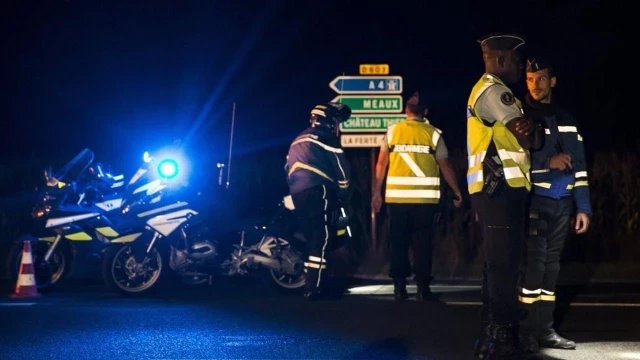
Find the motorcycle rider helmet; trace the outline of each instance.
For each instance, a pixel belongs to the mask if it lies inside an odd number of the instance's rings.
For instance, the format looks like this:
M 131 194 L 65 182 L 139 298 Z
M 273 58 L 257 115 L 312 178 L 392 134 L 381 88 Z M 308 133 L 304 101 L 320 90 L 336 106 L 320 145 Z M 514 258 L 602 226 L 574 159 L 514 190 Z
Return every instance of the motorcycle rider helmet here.
M 331 130 L 337 130 L 339 124 L 349 119 L 351 115 L 351 109 L 346 105 L 338 103 L 330 102 L 329 103 L 316 105 L 310 112 L 311 116 L 309 121 L 310 121 L 312 127 L 322 126 L 330 129 Z

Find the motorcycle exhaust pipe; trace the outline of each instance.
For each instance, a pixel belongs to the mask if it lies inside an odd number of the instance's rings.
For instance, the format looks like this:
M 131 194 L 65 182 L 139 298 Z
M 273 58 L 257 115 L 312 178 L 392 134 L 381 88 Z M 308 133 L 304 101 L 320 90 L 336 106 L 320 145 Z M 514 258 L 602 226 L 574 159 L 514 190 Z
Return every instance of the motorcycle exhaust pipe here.
M 274 270 L 280 270 L 281 266 L 280 262 L 272 258 L 262 255 L 254 254 L 248 253 L 250 254 L 245 254 L 242 263 L 246 263 L 246 264 L 251 267 L 256 263 L 267 267 Z

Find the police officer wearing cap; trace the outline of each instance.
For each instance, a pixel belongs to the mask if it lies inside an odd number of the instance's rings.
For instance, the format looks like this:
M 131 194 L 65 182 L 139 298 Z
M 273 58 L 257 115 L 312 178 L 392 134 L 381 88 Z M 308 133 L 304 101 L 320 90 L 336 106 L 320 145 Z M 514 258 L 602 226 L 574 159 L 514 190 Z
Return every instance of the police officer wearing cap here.
M 532 152 L 532 179 L 533 185 L 529 214 L 529 228 L 526 246 L 526 257 L 519 297 L 528 315 L 519 328 L 524 350 L 534 353 L 541 347 L 563 349 L 575 349 L 575 343 L 558 335 L 553 327 L 553 314 L 555 306 L 555 290 L 560 268 L 560 256 L 570 229 L 575 202 L 577 209 L 574 229 L 578 235 L 587 231 L 592 213 L 591 209 L 584 146 L 576 120 L 556 103 L 553 89 L 556 85 L 557 79 L 551 66 L 544 58 L 532 58 L 527 61 L 526 70 L 526 80 L 528 92 L 524 104 L 525 113 L 543 124 L 545 133 L 544 145 L 536 151 Z
M 413 269 L 417 286 L 417 300 L 429 301 L 438 299 L 430 290 L 432 263 L 432 246 L 434 218 L 440 198 L 440 170 L 454 193 L 454 206 L 460 207 L 462 198 L 455 173 L 448 159 L 448 152 L 440 129 L 433 126 L 426 117 L 427 111 L 424 97 L 416 91 L 406 103 L 405 110 L 408 119 L 390 126 L 381 146 L 376 168 L 376 180 L 373 191 L 372 206 L 377 213 L 382 205 L 381 191 L 382 183 L 386 176 L 385 201 L 387 205 L 389 220 L 389 237 L 391 262 L 389 275 L 394 280 L 394 296 L 397 301 L 407 299 L 406 280 L 411 274 L 412 270 L 408 255 L 410 244 L 413 251 Z
M 305 298 L 315 300 L 328 293 L 326 284 L 327 272 L 327 252 L 331 247 L 332 237 L 337 233 L 336 224 L 341 200 L 345 199 L 350 183 L 350 166 L 341 146 L 338 136 L 338 124 L 350 118 L 351 110 L 348 106 L 338 103 L 318 104 L 311 111 L 310 126 L 294 139 L 288 150 L 286 169 L 289 188 L 302 231 L 307 241 L 308 257 L 304 264 L 306 273 Z
M 521 104 L 508 86 L 517 83 L 521 75 L 520 53 L 525 42 L 522 35 L 495 33 L 486 36 L 479 40 L 485 65 L 485 72 L 473 88 L 468 100 L 467 115 L 467 137 L 468 159 L 467 183 L 473 209 L 482 232 L 485 263 L 483 278 L 483 303 L 481 336 L 476 343 L 475 357 L 479 359 L 516 359 L 520 357 L 517 345 L 516 325 L 520 317 L 517 289 L 517 275 L 524 243 L 526 202 L 531 188 L 530 175 L 530 150 L 540 146 L 543 136 L 540 127 L 523 115 Z

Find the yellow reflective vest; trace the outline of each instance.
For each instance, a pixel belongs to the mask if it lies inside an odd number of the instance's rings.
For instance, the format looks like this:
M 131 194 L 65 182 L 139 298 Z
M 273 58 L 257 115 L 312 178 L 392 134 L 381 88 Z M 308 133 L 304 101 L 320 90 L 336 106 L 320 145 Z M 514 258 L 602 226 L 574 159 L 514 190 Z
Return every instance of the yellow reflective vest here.
M 474 86 L 468 101 L 467 126 L 467 139 L 468 161 L 467 181 L 470 194 L 481 192 L 484 184 L 483 163 L 492 139 L 502 164 L 507 185 L 513 188 L 525 187 L 527 191 L 531 189 L 530 175 L 530 153 L 520 146 L 515 136 L 501 122 L 497 121 L 491 126 L 487 126 L 474 110 L 477 101 L 485 90 L 495 84 L 505 84 L 496 77 L 486 73 Z M 516 104 L 522 111 L 521 102 L 515 98 Z
M 425 121 L 410 119 L 392 125 L 388 128 L 386 140 L 389 147 L 389 168 L 387 172 L 385 199 L 386 203 L 438 203 L 440 198 L 440 173 L 435 157 L 436 146 L 440 137 L 441 131 Z

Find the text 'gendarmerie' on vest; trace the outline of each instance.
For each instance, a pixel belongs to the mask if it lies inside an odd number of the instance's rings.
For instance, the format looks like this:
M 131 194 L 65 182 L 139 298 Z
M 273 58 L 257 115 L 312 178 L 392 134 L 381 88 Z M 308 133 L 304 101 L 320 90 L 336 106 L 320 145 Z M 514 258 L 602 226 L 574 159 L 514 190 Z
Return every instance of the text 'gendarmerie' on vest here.
M 427 154 L 431 153 L 431 148 L 430 146 L 422 145 L 415 145 L 411 144 L 407 145 L 402 144 L 393 145 L 391 151 L 395 152 L 410 153 L 420 153 Z

